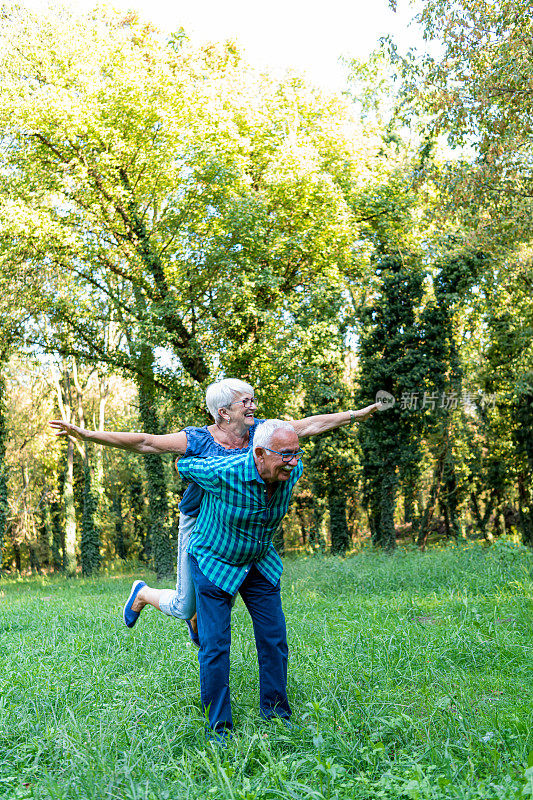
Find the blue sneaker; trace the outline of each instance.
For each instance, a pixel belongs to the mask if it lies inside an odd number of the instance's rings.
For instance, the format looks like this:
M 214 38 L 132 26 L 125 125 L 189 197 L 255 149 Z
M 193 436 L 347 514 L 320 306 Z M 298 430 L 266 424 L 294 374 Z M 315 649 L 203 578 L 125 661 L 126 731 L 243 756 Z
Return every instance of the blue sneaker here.
M 134 601 L 142 587 L 146 586 L 145 582 L 137 579 L 133 584 L 127 601 L 123 610 L 123 619 L 125 624 L 128 628 L 132 628 L 135 624 L 141 612 L 136 612 L 131 609 Z
M 192 642 L 195 646 L 199 648 L 200 647 L 200 643 L 198 633 L 194 632 L 194 631 L 190 622 L 190 620 L 185 620 L 186 623 L 189 631 L 189 637 Z

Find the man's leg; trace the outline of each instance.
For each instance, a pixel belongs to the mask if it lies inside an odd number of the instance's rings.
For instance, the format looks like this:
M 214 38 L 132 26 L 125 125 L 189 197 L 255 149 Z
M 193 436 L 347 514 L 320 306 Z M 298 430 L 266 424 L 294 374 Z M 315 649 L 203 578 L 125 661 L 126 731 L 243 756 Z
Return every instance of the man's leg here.
M 260 688 L 260 715 L 267 719 L 277 716 L 287 719 L 292 715 L 287 696 L 287 674 L 288 652 L 285 618 L 282 610 L 279 580 L 275 587 L 253 565 L 247 577 L 240 588 L 240 593 L 252 619 L 258 656 Z
M 195 588 L 200 646 L 198 655 L 200 670 L 201 699 L 203 709 L 208 711 L 209 725 L 216 733 L 232 729 L 229 681 L 230 659 L 232 596 L 219 588 L 202 573 L 195 559 L 190 555 L 190 565 Z

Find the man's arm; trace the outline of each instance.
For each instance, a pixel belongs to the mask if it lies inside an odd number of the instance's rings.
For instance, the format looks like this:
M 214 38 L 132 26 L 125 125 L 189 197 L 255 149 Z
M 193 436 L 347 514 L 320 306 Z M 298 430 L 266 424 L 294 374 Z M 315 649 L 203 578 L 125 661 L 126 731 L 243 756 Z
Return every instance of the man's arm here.
M 187 436 L 183 430 L 177 433 L 162 435 L 155 435 L 143 433 L 90 431 L 60 420 L 53 420 L 49 423 L 58 436 L 72 436 L 82 441 L 86 441 L 142 454 L 152 454 L 175 453 L 184 454 L 187 448 Z
M 190 457 L 182 459 L 176 460 L 175 465 L 176 469 L 182 478 L 188 482 L 193 482 L 200 486 L 204 490 L 213 494 L 218 494 L 221 482 L 220 477 L 220 473 L 226 466 L 227 460 L 223 457 L 197 458 Z
M 378 410 L 379 404 L 375 403 L 360 410 L 352 410 L 334 413 L 330 414 L 316 415 L 297 420 L 290 421 L 299 437 L 305 437 L 317 435 L 355 422 L 360 422 L 367 419 Z

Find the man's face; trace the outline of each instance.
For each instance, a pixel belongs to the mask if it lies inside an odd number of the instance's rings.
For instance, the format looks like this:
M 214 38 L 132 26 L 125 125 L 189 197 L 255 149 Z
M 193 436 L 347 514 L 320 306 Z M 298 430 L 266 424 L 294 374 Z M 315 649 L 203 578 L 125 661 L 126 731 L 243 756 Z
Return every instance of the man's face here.
M 298 462 L 297 458 L 293 458 L 286 463 L 283 462 L 282 456 L 276 453 L 270 452 L 270 450 L 274 450 L 280 453 L 296 453 L 299 449 L 299 438 L 295 432 L 285 429 L 277 429 L 272 436 L 267 446 L 270 449 L 259 447 L 254 453 L 258 471 L 262 479 L 267 483 L 271 483 L 288 480 L 292 471 L 296 466 Z

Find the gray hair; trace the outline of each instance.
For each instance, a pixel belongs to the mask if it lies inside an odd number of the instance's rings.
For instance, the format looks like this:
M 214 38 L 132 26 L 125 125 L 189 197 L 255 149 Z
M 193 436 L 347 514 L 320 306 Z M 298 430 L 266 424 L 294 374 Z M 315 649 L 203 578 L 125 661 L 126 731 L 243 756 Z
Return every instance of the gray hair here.
M 220 422 L 221 418 L 218 412 L 220 408 L 227 408 L 234 401 L 237 396 L 248 392 L 253 395 L 254 391 L 253 387 L 249 384 L 238 379 L 227 378 L 216 382 L 209 385 L 206 391 L 206 404 L 209 411 L 216 423 Z
M 275 431 L 279 429 L 288 430 L 296 433 L 295 429 L 291 423 L 277 419 L 269 419 L 258 426 L 255 432 L 253 442 L 253 448 L 260 447 L 266 447 L 269 443 Z

